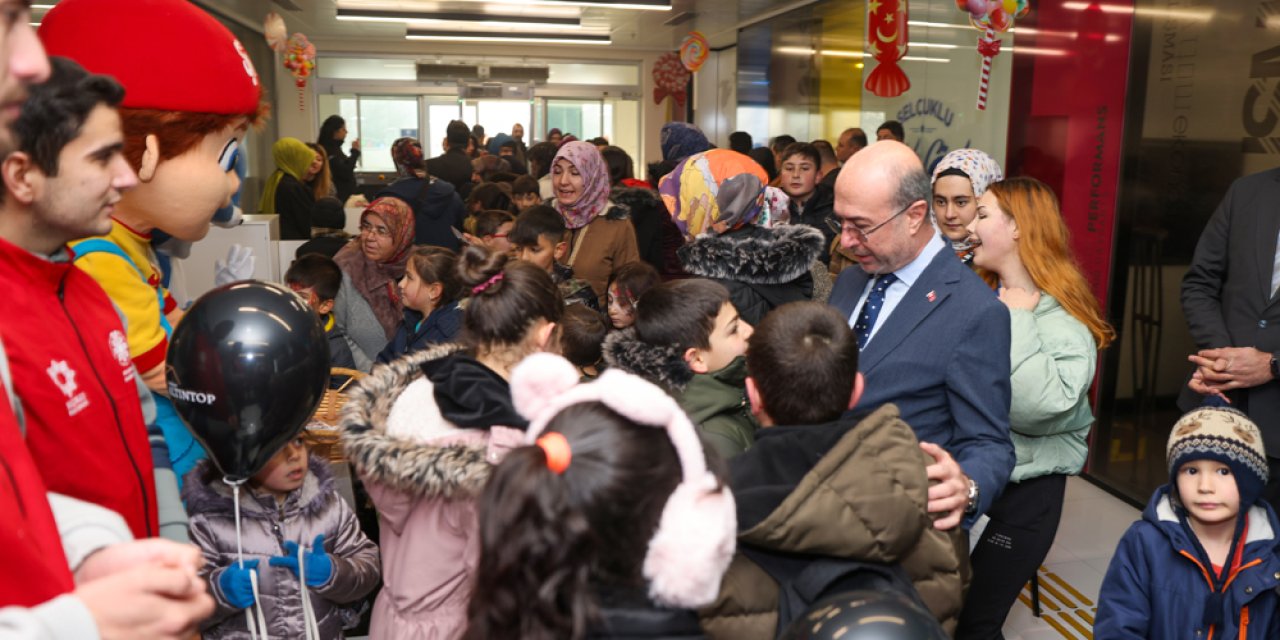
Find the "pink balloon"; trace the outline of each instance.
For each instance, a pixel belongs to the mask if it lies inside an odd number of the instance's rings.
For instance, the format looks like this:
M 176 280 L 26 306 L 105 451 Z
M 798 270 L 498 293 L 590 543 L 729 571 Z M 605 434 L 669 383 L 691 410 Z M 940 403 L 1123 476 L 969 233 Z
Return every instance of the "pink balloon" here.
M 988 4 L 987 0 L 967 0 L 967 10 L 974 19 L 979 19 L 988 12 Z

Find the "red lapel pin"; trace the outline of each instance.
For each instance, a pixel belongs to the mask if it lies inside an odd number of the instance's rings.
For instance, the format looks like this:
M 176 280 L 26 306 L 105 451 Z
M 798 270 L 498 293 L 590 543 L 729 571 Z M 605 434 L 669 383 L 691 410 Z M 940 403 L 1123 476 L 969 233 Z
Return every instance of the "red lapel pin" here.
M 931 290 L 926 295 L 926 297 L 929 302 L 933 302 L 935 301 L 937 296 L 936 295 L 935 291 Z

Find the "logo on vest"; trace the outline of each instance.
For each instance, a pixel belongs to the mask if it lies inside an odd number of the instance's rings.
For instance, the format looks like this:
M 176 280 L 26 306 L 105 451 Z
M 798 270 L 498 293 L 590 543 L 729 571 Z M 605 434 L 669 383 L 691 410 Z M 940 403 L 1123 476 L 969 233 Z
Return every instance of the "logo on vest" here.
M 46 371 L 52 381 L 66 398 L 66 406 L 69 416 L 75 416 L 89 406 L 89 401 L 85 393 L 79 392 L 76 380 L 76 373 L 65 360 L 52 360 Z
M 211 405 L 216 401 L 216 395 L 211 393 L 189 390 L 180 388 L 174 383 L 168 384 L 169 394 L 171 398 L 194 404 Z
M 121 367 L 125 367 L 131 364 L 129 347 L 126 339 L 120 330 L 113 330 L 109 336 L 109 346 L 113 356 Z

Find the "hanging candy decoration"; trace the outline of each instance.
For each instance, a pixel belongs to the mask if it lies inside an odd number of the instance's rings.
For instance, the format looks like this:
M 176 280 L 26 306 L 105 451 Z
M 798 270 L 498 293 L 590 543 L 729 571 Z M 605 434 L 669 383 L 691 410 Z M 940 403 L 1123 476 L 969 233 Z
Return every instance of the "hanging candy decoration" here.
M 284 53 L 286 46 L 286 42 L 288 37 L 286 25 L 282 17 L 277 13 L 273 11 L 267 14 L 264 20 L 264 36 L 270 48 L 278 53 Z
M 684 38 L 679 50 L 681 62 L 688 71 L 695 73 L 702 67 L 709 54 L 709 45 L 704 35 L 697 31 L 693 31 Z
M 315 66 L 316 52 L 315 47 L 303 33 L 295 33 L 288 39 L 285 52 L 284 67 L 290 71 L 299 90 L 299 107 L 300 111 L 305 109 L 305 98 L 304 89 L 306 85 L 306 80 L 311 74 Z
M 879 97 L 896 97 L 907 91 L 911 86 L 909 78 L 897 64 L 906 54 L 908 49 L 907 0 L 869 0 L 868 5 L 868 30 L 867 41 L 871 56 L 878 64 L 869 74 L 864 85 L 867 90 Z
M 997 39 L 996 34 L 1005 32 L 1012 27 L 1015 18 L 1025 16 L 1030 10 L 1029 0 L 956 0 L 958 7 L 969 14 L 971 24 L 982 32 L 977 44 L 977 50 L 982 59 L 977 104 L 978 110 L 985 110 L 989 89 L 992 60 L 1000 51 L 1001 40 Z
M 691 74 L 683 63 L 679 54 L 675 52 L 667 52 L 657 59 L 653 67 L 652 76 L 655 84 L 654 93 L 655 104 L 659 104 L 665 97 L 672 97 L 678 106 L 684 106 L 686 99 L 687 87 Z

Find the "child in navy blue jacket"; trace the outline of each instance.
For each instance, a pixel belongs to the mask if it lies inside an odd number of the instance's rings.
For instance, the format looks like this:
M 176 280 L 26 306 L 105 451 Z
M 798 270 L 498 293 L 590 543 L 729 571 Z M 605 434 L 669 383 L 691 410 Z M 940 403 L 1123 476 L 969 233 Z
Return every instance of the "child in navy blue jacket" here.
M 1093 637 L 1102 640 L 1137 638 L 1272 639 L 1280 637 L 1280 599 L 1275 590 L 1280 581 L 1277 533 L 1280 529 L 1274 510 L 1260 496 L 1268 476 L 1268 464 L 1258 427 L 1239 411 L 1223 407 L 1201 407 L 1185 415 L 1174 425 L 1166 451 L 1172 481 L 1156 491 L 1139 522 L 1134 523 L 1121 539 L 1101 587 Z
M 377 357 L 377 363 L 386 363 L 431 345 L 452 342 L 460 329 L 463 314 L 458 302 L 461 286 L 455 272 L 457 256 L 453 251 L 441 247 L 423 246 L 414 249 L 409 257 L 404 275 L 398 284 L 404 308 L 404 317 L 394 337 Z

